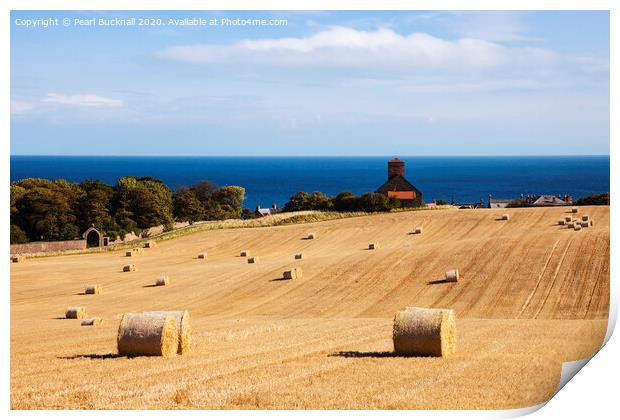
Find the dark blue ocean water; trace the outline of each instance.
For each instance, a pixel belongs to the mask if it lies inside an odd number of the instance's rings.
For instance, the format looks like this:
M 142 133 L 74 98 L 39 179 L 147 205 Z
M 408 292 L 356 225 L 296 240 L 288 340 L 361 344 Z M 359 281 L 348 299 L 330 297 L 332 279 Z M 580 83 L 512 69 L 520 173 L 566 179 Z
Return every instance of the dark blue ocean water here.
M 275 202 L 281 207 L 293 193 L 300 191 L 321 191 L 331 196 L 343 191 L 351 191 L 357 194 L 375 190 L 386 180 L 388 157 L 94 157 L 54 156 L 11 156 L 11 181 L 32 177 L 78 181 L 86 179 L 98 179 L 112 184 L 123 175 L 148 176 L 161 179 L 172 189 L 206 179 L 219 185 L 239 185 L 246 188 L 245 207 L 254 208 L 257 204 L 268 206 Z M 438 198 L 460 202 L 476 202 L 490 194 L 497 199 L 517 197 L 521 194 L 571 194 L 575 197 L 610 191 L 610 160 L 608 156 L 560 157 L 401 157 L 406 163 L 406 177 L 423 192 L 425 202 L 430 202 Z

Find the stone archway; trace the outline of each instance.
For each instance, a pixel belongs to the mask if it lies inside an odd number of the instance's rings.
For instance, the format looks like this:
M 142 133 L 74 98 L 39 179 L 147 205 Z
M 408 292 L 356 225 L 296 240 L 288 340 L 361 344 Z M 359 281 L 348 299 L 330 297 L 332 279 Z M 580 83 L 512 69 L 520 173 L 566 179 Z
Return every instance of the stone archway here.
M 84 240 L 85 238 L 87 248 L 95 247 L 99 247 L 103 246 L 103 238 L 100 232 L 93 226 L 86 230 L 82 236 Z

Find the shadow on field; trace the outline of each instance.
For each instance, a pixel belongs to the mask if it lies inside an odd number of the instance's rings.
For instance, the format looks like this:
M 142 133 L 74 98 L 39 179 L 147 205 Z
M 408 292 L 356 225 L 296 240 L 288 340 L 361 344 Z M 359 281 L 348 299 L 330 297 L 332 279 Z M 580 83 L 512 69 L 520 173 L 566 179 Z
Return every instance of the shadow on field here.
M 287 279 L 283 277 L 279 277 L 281 278 L 277 278 L 269 280 L 270 282 L 274 282 L 285 281 L 291 280 L 292 279 Z
M 155 284 L 151 284 L 143 286 L 143 288 L 146 288 L 159 287 Z
M 329 357 L 357 358 L 385 358 L 402 357 L 394 353 L 388 351 L 380 352 L 371 352 L 349 351 L 340 351 L 333 353 L 329 354 Z
M 457 283 L 454 281 L 452 281 L 444 279 L 438 279 L 436 280 L 432 280 L 427 282 L 427 285 L 440 284 Z
M 84 358 L 95 359 L 108 359 L 123 358 L 127 356 L 121 356 L 117 354 L 111 353 L 107 353 L 105 354 L 80 354 L 72 356 L 63 356 L 57 357 L 60 359 L 71 360 Z

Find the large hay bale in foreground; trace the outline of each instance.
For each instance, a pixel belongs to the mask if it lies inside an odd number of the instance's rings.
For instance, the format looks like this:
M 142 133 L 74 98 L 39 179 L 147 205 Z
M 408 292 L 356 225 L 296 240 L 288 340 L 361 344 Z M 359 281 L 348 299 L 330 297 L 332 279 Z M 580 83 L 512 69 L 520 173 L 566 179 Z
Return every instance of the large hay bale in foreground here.
M 294 258 L 298 260 L 303 259 L 303 254 L 301 253 L 297 253 Z
M 510 218 L 509 214 L 502 214 L 501 219 L 502 220 L 506 220 L 507 222 Z
M 206 259 L 207 257 L 207 252 L 201 252 L 203 253 L 199 253 L 197 256 L 198 259 Z
M 87 315 L 86 310 L 84 307 L 68 307 L 65 313 L 65 317 L 68 319 L 82 319 L 86 318 Z
M 316 233 L 314 232 L 310 232 L 308 233 L 306 238 L 309 239 L 316 239 Z
M 12 263 L 21 263 L 25 262 L 26 258 L 25 256 L 21 255 L 15 255 L 17 256 L 12 256 L 11 259 Z
M 578 213 L 578 208 L 576 207 L 572 207 L 571 210 L 572 213 Z
M 249 253 L 249 251 L 247 250 L 242 250 L 240 253 L 240 257 L 247 257 Z
M 368 249 L 371 250 L 379 249 L 380 246 L 379 243 L 371 243 L 368 245 Z
M 130 265 L 125 265 L 123 268 L 123 272 L 132 272 L 137 271 L 137 268 L 135 264 L 128 264 Z
M 144 248 L 155 248 L 156 246 L 156 242 L 154 241 L 149 241 L 143 244 Z
M 257 256 L 252 256 L 254 257 L 249 257 L 247 261 L 249 264 L 258 263 L 260 262 L 260 258 Z
M 171 284 L 171 281 L 168 275 L 162 274 L 164 275 L 162 275 L 156 279 L 155 286 L 166 286 Z
M 452 269 L 445 272 L 445 281 L 448 282 L 456 282 L 460 279 L 460 274 L 458 269 Z
M 117 344 L 118 354 L 122 356 L 157 356 L 170 357 L 177 355 L 179 338 L 177 326 L 175 318 L 170 315 L 163 316 L 158 314 L 136 313 L 127 313 L 123 315 L 120 323 L 117 338 Z
M 99 284 L 93 284 L 95 285 L 90 285 L 86 287 L 85 292 L 85 294 L 98 294 L 102 293 L 103 289 L 101 285 Z
M 409 307 L 404 310 L 397 312 L 394 317 L 393 338 L 394 352 L 399 355 L 408 356 L 445 357 L 454 353 L 456 345 L 456 325 L 454 311 L 450 309 L 438 309 Z
M 98 326 L 102 324 L 103 322 L 102 318 L 88 318 L 81 321 L 81 326 Z
M 423 231 L 421 226 L 419 226 L 415 228 L 414 233 L 417 234 L 421 234 L 422 232 Z
M 292 268 L 283 272 L 283 278 L 286 279 L 295 279 L 300 278 L 304 275 L 302 269 L 297 267 L 298 268 Z
M 177 354 L 186 354 L 191 350 L 192 334 L 189 312 L 186 310 L 179 310 L 177 311 L 159 311 L 145 312 L 146 315 L 158 315 L 163 317 L 168 316 L 172 316 L 175 320 L 178 333 L 178 347 Z

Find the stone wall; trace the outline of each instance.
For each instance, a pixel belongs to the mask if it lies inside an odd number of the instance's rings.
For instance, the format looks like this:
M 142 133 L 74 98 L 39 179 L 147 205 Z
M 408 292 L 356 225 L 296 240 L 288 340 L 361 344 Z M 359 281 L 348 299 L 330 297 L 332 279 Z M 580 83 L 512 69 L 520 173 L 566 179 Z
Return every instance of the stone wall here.
M 86 240 L 81 239 L 79 240 L 45 242 L 33 242 L 22 244 L 10 244 L 10 250 L 11 254 L 28 254 L 46 252 L 56 252 L 70 250 L 86 249 Z

